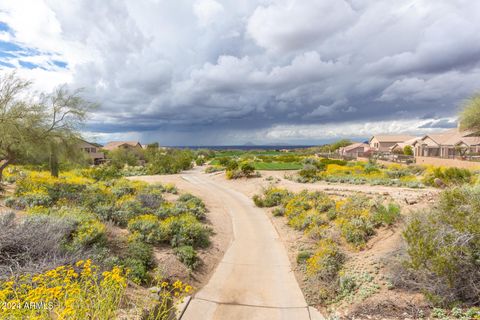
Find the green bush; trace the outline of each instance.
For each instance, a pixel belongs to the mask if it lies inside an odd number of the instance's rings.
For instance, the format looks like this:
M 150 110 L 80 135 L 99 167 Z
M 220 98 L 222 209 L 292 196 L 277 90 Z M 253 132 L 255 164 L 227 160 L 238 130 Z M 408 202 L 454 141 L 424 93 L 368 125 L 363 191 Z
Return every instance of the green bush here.
M 472 173 L 470 170 L 453 167 L 446 168 L 436 167 L 431 171 L 426 173 L 423 179 L 423 183 L 430 186 L 437 186 L 434 179 L 440 179 L 444 183 L 448 185 L 459 185 L 469 183 L 471 183 L 472 179 Z
M 253 164 L 247 162 L 240 165 L 240 169 L 242 173 L 245 177 L 249 177 L 254 173 L 255 169 L 255 166 L 254 168 Z
M 110 215 L 109 219 L 118 225 L 122 227 L 127 226 L 128 222 L 135 217 L 146 213 L 147 210 L 143 207 L 139 201 L 132 199 L 134 200 L 125 201 L 113 208 L 109 211 Z
M 480 187 L 463 186 L 441 192 L 439 206 L 427 212 L 418 213 L 410 220 L 403 235 L 407 244 L 408 259 L 405 265 L 409 273 L 402 280 L 411 285 L 413 282 L 415 287 L 428 293 L 427 295 L 434 303 L 445 306 L 457 302 L 477 304 L 480 293 Z
M 153 244 L 158 244 L 168 239 L 168 236 L 162 228 L 161 224 L 158 218 L 154 215 L 142 215 L 132 219 L 128 223 L 128 228 L 131 233 L 136 233 L 141 240 L 146 243 Z
M 205 220 L 207 210 L 205 205 L 203 201 L 199 198 L 191 194 L 187 193 L 180 196 L 177 201 L 176 206 L 176 214 L 188 213 L 192 214 L 197 218 L 201 220 Z
M 302 169 L 298 172 L 299 176 L 306 181 L 313 181 L 317 178 L 317 174 L 319 171 L 319 170 L 315 165 L 311 164 L 305 164 Z
M 147 149 L 145 153 L 145 157 L 147 162 L 147 169 L 149 174 L 173 174 L 178 173 L 184 170 L 192 169 L 194 159 L 194 155 L 192 151 L 188 150 L 172 149 L 162 150 L 164 149 Z
M 303 250 L 305 251 L 300 251 L 297 255 L 297 256 L 296 260 L 298 264 L 302 264 L 306 263 L 307 260 L 312 256 L 312 252 L 311 251 L 307 251 Z
M 123 265 L 130 270 L 129 276 L 134 282 L 139 283 L 145 283 L 148 278 L 147 272 L 154 266 L 153 247 L 149 244 L 144 243 L 141 236 L 136 233 L 129 236 L 128 243 L 126 253 L 123 259 Z
M 211 243 L 209 239 L 211 232 L 210 228 L 202 224 L 191 214 L 181 214 L 183 215 L 170 217 L 162 221 L 162 232 L 166 235 L 166 239 L 173 247 L 177 247 L 185 245 L 189 245 L 196 248 L 198 247 L 205 248 Z
M 390 226 L 394 224 L 398 219 L 400 215 L 400 207 L 395 204 L 391 203 L 386 206 L 382 205 L 384 204 L 380 204 L 376 209 L 373 215 L 373 221 L 377 226 L 382 225 Z
M 196 251 L 195 250 L 192 246 L 184 245 L 186 246 L 181 246 L 174 249 L 174 251 L 179 260 L 192 270 L 196 269 L 200 262 Z
M 406 145 L 403 149 L 403 153 L 404 155 L 413 156 L 414 154 L 412 146 L 408 145 Z
M 288 190 L 279 188 L 272 187 L 267 189 L 263 191 L 263 196 L 258 195 L 254 195 L 253 200 L 257 207 L 271 207 L 279 205 L 284 201 L 287 201 L 291 194 Z
M 344 160 L 331 159 L 325 158 L 323 158 L 319 161 L 324 165 L 334 164 L 336 165 L 343 166 L 347 165 L 348 162 Z
M 121 177 L 122 175 L 120 171 L 117 167 L 103 164 L 104 165 L 97 166 L 91 169 L 85 170 L 82 171 L 82 175 L 86 177 L 91 178 L 97 181 L 106 181 L 116 179 Z
M 147 208 L 153 210 L 158 209 L 160 206 L 164 201 L 161 191 L 153 189 L 154 190 L 150 189 L 151 190 L 143 190 L 136 195 L 136 199 L 140 204 L 142 207 Z
M 327 282 L 331 282 L 337 278 L 339 272 L 343 265 L 345 261 L 345 255 L 341 251 L 337 244 L 333 240 L 329 239 L 322 239 L 318 245 L 318 249 L 314 252 L 312 256 L 307 259 L 307 273 L 320 279 Z

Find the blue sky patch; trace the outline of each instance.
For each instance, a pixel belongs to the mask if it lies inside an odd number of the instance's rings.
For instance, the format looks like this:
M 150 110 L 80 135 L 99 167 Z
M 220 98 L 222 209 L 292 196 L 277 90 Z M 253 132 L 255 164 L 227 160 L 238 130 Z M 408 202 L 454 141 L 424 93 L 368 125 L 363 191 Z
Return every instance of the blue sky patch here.
M 31 69 L 38 68 L 39 66 L 33 63 L 25 61 L 20 60 L 18 61 L 21 66 L 25 68 Z
M 52 63 L 57 66 L 61 68 L 66 68 L 68 64 L 67 63 L 63 61 L 53 60 Z
M 2 61 L 0 61 L 0 66 L 11 67 L 9 68 L 14 68 L 15 66 L 9 63 Z
M 3 41 L 0 40 L 0 51 L 5 51 L 10 52 L 21 51 L 23 48 L 15 43 Z
M 0 31 L 4 31 L 7 32 L 12 33 L 12 29 L 4 22 L 0 21 Z

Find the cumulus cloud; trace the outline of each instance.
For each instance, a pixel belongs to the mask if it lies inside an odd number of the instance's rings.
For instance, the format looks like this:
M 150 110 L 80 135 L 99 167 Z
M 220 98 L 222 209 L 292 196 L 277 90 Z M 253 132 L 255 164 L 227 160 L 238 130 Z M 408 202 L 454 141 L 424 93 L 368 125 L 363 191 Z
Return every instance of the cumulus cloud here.
M 221 4 L 214 0 L 197 0 L 194 4 L 194 12 L 198 19 L 200 25 L 205 26 L 215 22 L 216 17 L 223 12 L 224 8 Z
M 67 83 L 72 87 L 84 87 L 87 98 L 100 103 L 101 107 L 92 117 L 88 126 L 89 138 L 96 134 L 101 141 L 130 136 L 148 142 L 157 140 L 165 144 L 228 144 L 248 142 L 313 142 L 347 136 L 367 136 L 371 133 L 438 130 L 451 124 L 461 102 L 480 88 L 480 6 L 476 1 L 458 0 L 359 1 L 355 0 L 189 0 L 180 2 L 143 0 L 134 1 L 58 0 L 5 0 L 0 2 L 0 70 L 18 69 L 20 75 L 34 80 L 39 90 L 49 90 L 60 83 Z

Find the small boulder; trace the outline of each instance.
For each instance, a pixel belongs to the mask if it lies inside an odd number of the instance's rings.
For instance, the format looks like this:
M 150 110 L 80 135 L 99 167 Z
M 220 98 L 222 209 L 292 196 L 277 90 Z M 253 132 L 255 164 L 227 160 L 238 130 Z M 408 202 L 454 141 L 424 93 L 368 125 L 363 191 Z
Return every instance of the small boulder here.
M 445 188 L 447 186 L 441 179 L 437 178 L 435 178 L 434 181 L 435 186 L 439 187 L 440 188 Z

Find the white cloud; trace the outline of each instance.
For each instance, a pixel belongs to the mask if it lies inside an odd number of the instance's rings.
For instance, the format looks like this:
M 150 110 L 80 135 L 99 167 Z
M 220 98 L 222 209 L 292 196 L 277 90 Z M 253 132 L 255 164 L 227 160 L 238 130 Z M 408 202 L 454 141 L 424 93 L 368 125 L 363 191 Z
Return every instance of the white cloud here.
M 100 1 L 92 0 L 2 0 L 0 4 L 0 20 L 8 25 L 12 32 L 0 31 L 0 40 L 20 46 L 25 52 L 0 57 L 0 68 L 9 70 L 10 64 L 19 69 L 19 74 L 35 81 L 38 90 L 48 90 L 65 81 L 74 87 L 86 87 L 87 98 L 102 105 L 91 121 L 89 130 L 103 136 L 122 137 L 126 134 L 172 144 L 205 143 L 224 140 L 227 145 L 231 141 L 271 139 L 319 139 L 323 136 L 349 135 L 370 130 L 401 130 L 420 121 L 453 116 L 460 101 L 480 88 L 480 2 L 461 0 L 408 0 L 403 2 L 343 0 L 194 0 L 178 1 L 148 0 L 129 1 L 125 0 Z M 53 60 L 67 63 L 66 67 L 54 65 Z M 21 62 L 34 64 L 29 68 L 22 66 Z M 391 127 L 381 127 L 382 122 L 389 123 Z
M 214 0 L 196 0 L 193 6 L 194 12 L 198 19 L 200 26 L 206 26 L 214 22 L 218 15 L 224 11 L 224 7 L 218 2 Z
M 280 0 L 265 6 L 258 7 L 250 18 L 248 24 L 248 31 L 250 36 L 261 46 L 267 49 L 285 51 L 310 48 L 337 33 L 348 28 L 356 18 L 356 14 L 347 2 L 343 0 L 314 0 L 310 1 L 298 0 Z

